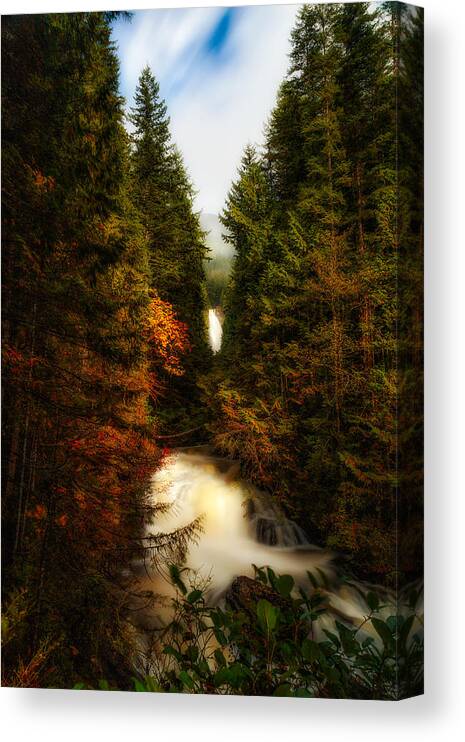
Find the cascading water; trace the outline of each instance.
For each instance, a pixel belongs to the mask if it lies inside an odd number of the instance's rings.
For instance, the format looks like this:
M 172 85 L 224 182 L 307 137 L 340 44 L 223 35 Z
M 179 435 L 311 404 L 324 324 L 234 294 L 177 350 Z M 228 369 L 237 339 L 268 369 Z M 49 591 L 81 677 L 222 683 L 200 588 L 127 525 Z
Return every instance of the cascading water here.
M 202 517 L 202 532 L 198 541 L 190 545 L 187 557 L 187 565 L 210 581 L 210 596 L 219 595 L 225 591 L 237 575 L 255 576 L 252 564 L 272 566 L 277 572 L 293 574 L 297 577 L 306 577 L 306 569 L 319 567 L 332 572 L 330 555 L 310 545 L 297 525 L 286 519 L 271 505 L 266 503 L 264 496 L 249 485 L 236 479 L 237 467 L 229 461 L 191 453 L 177 453 L 155 476 L 153 482 L 154 504 L 167 503 L 171 505 L 163 515 L 157 515 L 147 532 L 151 534 L 163 534 L 188 525 L 197 517 Z
M 216 309 L 208 309 L 208 328 L 209 340 L 213 353 L 217 353 L 221 349 L 222 335 L 222 327 L 219 319 L 215 310 Z
M 207 598 L 212 605 L 222 599 L 235 578 L 241 575 L 254 578 L 254 566 L 270 566 L 277 574 L 291 574 L 297 585 L 310 587 L 307 571 L 324 576 L 328 602 L 334 615 L 356 625 L 362 623 L 369 610 L 358 588 L 340 582 L 332 553 L 311 545 L 300 527 L 286 518 L 265 494 L 238 478 L 238 465 L 230 461 L 191 451 L 172 454 L 153 478 L 153 505 L 159 509 L 153 521 L 147 528 L 147 536 L 166 534 L 188 525 L 197 518 L 202 517 L 202 531 L 197 541 L 190 542 L 186 557 L 186 566 L 192 569 L 201 583 L 208 582 Z M 150 592 L 160 597 L 156 606 L 147 606 L 138 612 L 137 623 L 145 628 L 157 625 L 170 617 L 170 598 L 174 593 L 162 564 L 154 568 L 143 564 L 135 568 L 138 589 L 142 595 Z M 396 613 L 394 594 L 384 591 L 385 616 Z M 331 616 L 323 616 L 322 627 L 330 627 Z M 364 593 L 369 586 L 359 584 Z

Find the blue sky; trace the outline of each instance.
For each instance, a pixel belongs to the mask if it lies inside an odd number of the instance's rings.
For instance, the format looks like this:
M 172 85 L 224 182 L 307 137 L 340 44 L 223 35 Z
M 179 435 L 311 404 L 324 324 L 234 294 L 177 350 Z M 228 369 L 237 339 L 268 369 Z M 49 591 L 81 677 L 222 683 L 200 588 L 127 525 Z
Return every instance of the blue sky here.
M 221 210 L 231 181 L 235 176 L 243 148 L 249 142 L 260 143 L 263 139 L 263 129 L 275 101 L 277 89 L 287 69 L 290 32 L 298 6 L 278 5 L 269 6 L 185 8 L 135 11 L 131 22 L 119 20 L 114 24 L 114 38 L 117 44 L 121 68 L 121 91 L 130 107 L 140 71 L 146 64 L 150 65 L 160 84 L 161 94 L 167 101 L 173 139 L 182 151 L 189 173 L 198 192 L 195 205 L 206 212 L 217 213 Z
M 227 48 L 227 43 L 231 28 L 232 28 L 238 15 L 243 12 L 243 9 L 235 7 L 236 8 L 228 8 L 224 10 L 210 33 L 204 46 L 206 53 L 220 60 Z

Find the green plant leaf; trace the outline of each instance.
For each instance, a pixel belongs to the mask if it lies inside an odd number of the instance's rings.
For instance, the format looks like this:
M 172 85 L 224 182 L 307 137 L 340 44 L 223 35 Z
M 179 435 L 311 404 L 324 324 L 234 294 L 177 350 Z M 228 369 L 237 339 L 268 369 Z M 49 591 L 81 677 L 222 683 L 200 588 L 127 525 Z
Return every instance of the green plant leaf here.
M 201 597 L 202 599 L 202 591 L 197 589 L 195 589 L 189 593 L 187 597 L 187 601 L 191 604 L 193 604 L 197 602 Z
M 366 601 L 369 607 L 372 611 L 376 611 L 378 609 L 379 605 L 379 599 L 375 592 L 369 591 L 366 596 Z
M 340 640 L 339 639 L 334 633 L 329 631 L 330 630 L 323 629 L 323 630 L 325 634 L 330 640 L 334 646 L 338 649 L 340 648 L 341 644 Z
M 302 655 L 306 661 L 311 662 L 318 660 L 321 656 L 321 651 L 318 645 L 315 641 L 305 638 L 302 643 L 301 649 Z
M 291 687 L 289 683 L 282 683 L 274 690 L 273 695 L 273 696 L 282 697 L 288 697 L 292 695 L 291 691 Z
M 399 633 L 398 637 L 399 643 L 399 648 L 405 649 L 408 637 L 415 619 L 415 615 L 411 615 L 406 618 L 401 627 Z
M 274 606 L 266 599 L 260 599 L 257 604 L 257 613 L 259 624 L 264 631 L 268 634 L 274 631 L 278 619 L 279 609 Z
M 391 648 L 393 643 L 393 639 L 392 634 L 388 626 L 385 622 L 381 620 L 376 618 L 372 618 L 371 621 L 374 628 L 382 640 L 384 646 L 387 652 Z
M 285 574 L 280 576 L 277 580 L 276 585 L 279 593 L 284 597 L 289 597 L 291 593 L 294 586 L 294 579 L 289 575 Z
M 143 682 L 137 679 L 134 679 L 134 690 L 137 692 L 147 692 L 147 688 Z
M 183 684 L 185 686 L 190 689 L 194 688 L 194 682 L 190 675 L 185 671 L 183 669 L 179 674 L 179 678 Z
M 222 651 L 218 648 L 216 648 L 214 652 L 214 655 L 217 662 L 220 667 L 224 667 L 226 664 L 226 660 Z
M 162 650 L 164 654 L 174 656 L 179 662 L 182 658 L 182 654 L 180 652 L 170 645 L 166 645 Z

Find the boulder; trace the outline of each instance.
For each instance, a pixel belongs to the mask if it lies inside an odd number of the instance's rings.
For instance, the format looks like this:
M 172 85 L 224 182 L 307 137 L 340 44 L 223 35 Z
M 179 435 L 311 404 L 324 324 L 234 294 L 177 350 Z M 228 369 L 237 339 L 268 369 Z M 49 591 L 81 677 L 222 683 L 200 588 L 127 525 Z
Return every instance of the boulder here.
M 236 610 L 255 615 L 257 602 L 262 599 L 268 600 L 271 604 L 279 607 L 283 609 L 288 609 L 291 604 L 290 600 L 280 595 L 270 587 L 258 581 L 246 576 L 239 576 L 235 578 L 226 594 L 226 600 L 230 607 Z

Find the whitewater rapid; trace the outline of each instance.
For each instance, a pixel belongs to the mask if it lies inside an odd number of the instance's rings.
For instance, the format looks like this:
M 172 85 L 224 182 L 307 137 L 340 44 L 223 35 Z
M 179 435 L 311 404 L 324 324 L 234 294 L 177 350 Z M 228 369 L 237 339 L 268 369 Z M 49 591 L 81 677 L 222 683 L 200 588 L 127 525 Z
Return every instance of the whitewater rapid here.
M 187 577 L 206 590 L 206 598 L 211 605 L 221 602 L 236 576 L 255 577 L 254 565 L 260 567 L 269 566 L 278 574 L 290 574 L 298 585 L 311 592 L 312 585 L 308 577 L 308 570 L 316 578 L 326 595 L 330 611 L 320 619 L 321 628 L 330 628 L 335 618 L 343 619 L 350 625 L 359 626 L 370 611 L 363 596 L 372 587 L 363 583 L 354 584 L 341 579 L 332 553 L 311 544 L 300 527 L 286 518 L 267 496 L 240 478 L 238 463 L 192 450 L 185 452 L 179 451 L 169 455 L 164 464 L 153 477 L 152 488 L 153 520 L 146 527 L 146 537 L 161 538 L 200 519 L 201 528 L 196 537 L 188 542 L 184 566 L 188 568 Z M 137 623 L 145 628 L 159 626 L 170 619 L 171 599 L 176 592 L 170 582 L 167 561 L 146 559 L 135 568 L 137 579 L 134 589 L 144 596 L 137 612 Z M 387 617 L 396 613 L 399 607 L 394 592 L 380 589 L 384 605 L 381 615 Z M 144 600 L 149 594 L 155 597 L 155 602 Z
M 228 461 L 190 453 L 177 453 L 153 478 L 153 499 L 155 504 L 170 504 L 165 514 L 157 515 L 147 532 L 151 534 L 168 533 L 188 525 L 197 518 L 201 519 L 201 533 L 197 541 L 190 544 L 186 564 L 210 583 L 210 594 L 217 596 L 225 591 L 237 575 L 254 576 L 253 564 L 259 566 L 270 565 L 276 572 L 292 574 L 296 579 L 306 579 L 306 570 L 318 568 L 331 572 L 331 555 L 308 544 L 302 531 L 297 525 L 286 519 L 274 508 L 265 502 L 263 495 L 246 483 L 237 479 L 237 467 Z

